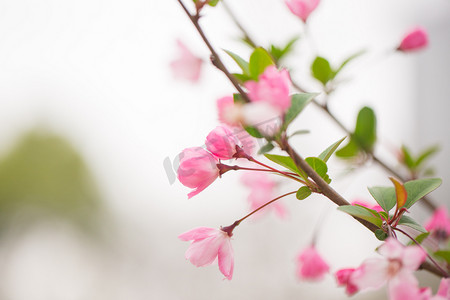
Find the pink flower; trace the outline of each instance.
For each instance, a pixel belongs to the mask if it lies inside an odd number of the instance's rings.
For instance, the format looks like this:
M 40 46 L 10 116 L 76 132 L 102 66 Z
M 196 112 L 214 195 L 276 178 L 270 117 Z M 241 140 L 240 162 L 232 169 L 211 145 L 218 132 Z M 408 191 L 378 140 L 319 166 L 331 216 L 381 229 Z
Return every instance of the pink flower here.
M 245 86 L 248 90 L 248 96 L 252 102 L 265 102 L 269 104 L 273 107 L 279 110 L 280 113 L 284 113 L 291 105 L 291 98 L 289 93 L 291 82 L 288 72 L 285 70 L 278 71 L 275 66 L 270 66 L 265 69 L 264 73 L 260 75 L 258 82 L 252 81 L 246 81 Z
M 174 78 L 184 79 L 195 83 L 199 80 L 201 71 L 202 63 L 203 62 L 201 58 L 197 57 L 193 54 L 190 51 L 180 40 L 177 40 L 177 45 L 180 52 L 180 56 L 176 59 L 171 62 L 170 65 Z
M 345 286 L 347 295 L 351 296 L 351 295 L 355 294 L 359 290 L 357 286 L 353 284 L 350 280 L 351 275 L 352 275 L 355 270 L 354 268 L 348 268 L 346 269 L 342 269 L 336 272 L 335 275 L 337 282 L 338 286 Z
M 219 269 L 228 280 L 232 279 L 234 265 L 233 250 L 231 244 L 230 236 L 225 232 L 219 229 L 203 227 L 199 227 L 179 235 L 179 239 L 186 241 L 193 241 L 184 256 L 193 264 L 198 267 L 209 265 L 214 262 L 217 257 L 218 260 Z
M 379 247 L 378 251 L 384 258 L 376 258 L 368 259 L 350 275 L 349 282 L 354 285 L 360 290 L 371 288 L 378 289 L 388 281 L 390 292 L 394 292 L 397 284 L 402 283 L 408 283 L 411 285 L 417 285 L 418 283 L 413 273 L 426 258 L 426 254 L 419 246 L 412 246 L 406 247 L 393 238 L 388 238 L 384 244 Z
M 446 239 L 450 236 L 450 219 L 447 214 L 447 209 L 443 206 L 435 210 L 431 218 L 425 225 L 425 229 L 428 231 L 433 232 L 434 235 L 439 239 L 445 240 Z
M 380 205 L 376 204 L 372 205 L 373 204 L 369 204 L 364 201 L 360 200 L 356 200 L 351 203 L 353 205 L 358 205 L 363 206 L 365 207 L 376 211 L 379 212 L 383 211 L 382 207 Z
M 302 251 L 298 256 L 297 260 L 298 260 L 297 276 L 301 279 L 307 280 L 316 281 L 323 279 L 324 275 L 329 271 L 329 265 L 325 262 L 317 251 L 314 246 L 310 246 Z
M 219 121 L 233 127 L 237 127 L 240 126 L 240 121 L 242 117 L 241 114 L 241 105 L 236 105 L 232 97 L 231 96 L 227 96 L 221 98 L 217 100 L 218 116 Z
M 431 296 L 431 288 L 421 288 L 417 285 L 406 281 L 404 282 L 398 282 L 394 285 L 390 286 L 389 293 L 389 300 L 429 300 Z
M 222 125 L 217 127 L 209 133 L 206 139 L 206 146 L 209 151 L 215 156 L 220 159 L 232 159 L 237 152 L 236 146 L 240 147 L 241 143 L 234 134 L 228 127 Z
M 299 17 L 302 21 L 306 23 L 307 19 L 309 16 L 315 9 L 318 5 L 320 1 L 318 0 L 285 0 L 285 2 L 288 7 L 293 14 Z
M 274 190 L 276 187 L 276 183 L 268 175 L 261 172 L 249 172 L 243 174 L 241 178 L 242 183 L 247 186 L 251 189 L 250 193 L 247 199 L 250 204 L 250 211 L 253 211 L 275 198 L 274 195 Z M 277 214 L 281 218 L 285 217 L 287 213 L 283 205 L 278 202 L 274 202 L 261 210 L 257 213 L 267 211 L 272 208 Z
M 442 278 L 440 284 L 438 291 L 436 295 L 430 298 L 432 299 L 429 300 L 446 300 L 450 299 L 450 278 Z
M 196 189 L 188 194 L 188 199 L 196 195 L 202 191 L 212 183 L 219 176 L 218 161 L 214 156 L 202 148 L 198 147 L 191 148 L 188 148 L 182 151 L 180 155 L 180 164 L 178 170 L 178 179 L 185 186 Z
M 405 36 L 401 42 L 399 48 L 398 46 L 397 50 L 405 52 L 411 51 L 418 50 L 427 46 L 428 44 L 428 37 L 427 33 L 423 28 L 417 27 L 408 32 Z
M 264 136 L 269 137 L 273 136 L 279 132 L 282 124 L 282 120 L 280 111 L 275 107 L 269 103 L 265 102 L 256 102 L 247 104 L 243 107 L 242 112 L 243 119 L 245 124 L 257 128 L 260 133 Z

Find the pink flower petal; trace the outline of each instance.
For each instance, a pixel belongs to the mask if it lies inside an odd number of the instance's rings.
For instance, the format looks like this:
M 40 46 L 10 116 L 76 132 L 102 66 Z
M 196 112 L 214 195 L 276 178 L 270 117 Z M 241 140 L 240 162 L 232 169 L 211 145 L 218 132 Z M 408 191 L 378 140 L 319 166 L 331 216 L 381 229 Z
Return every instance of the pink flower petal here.
M 398 50 L 405 52 L 409 51 L 413 51 L 421 49 L 427 46 L 428 44 L 428 37 L 427 33 L 424 29 L 420 27 L 416 27 L 407 33 L 401 42 L 399 48 L 398 46 Z
M 372 258 L 364 261 L 362 265 L 354 271 L 350 278 L 350 282 L 356 286 L 357 286 L 359 290 L 370 289 L 378 289 L 385 284 L 388 279 L 387 269 L 388 267 L 388 263 L 385 259 L 379 258 Z
M 232 278 L 234 266 L 234 260 L 233 249 L 232 249 L 230 241 L 228 237 L 227 241 L 223 242 L 221 246 L 218 251 L 218 261 L 219 269 L 225 277 L 229 280 L 233 279 Z
M 297 259 L 298 261 L 297 276 L 302 279 L 316 281 L 323 279 L 325 275 L 329 270 L 329 266 L 322 258 L 313 245 L 303 250 L 299 255 Z

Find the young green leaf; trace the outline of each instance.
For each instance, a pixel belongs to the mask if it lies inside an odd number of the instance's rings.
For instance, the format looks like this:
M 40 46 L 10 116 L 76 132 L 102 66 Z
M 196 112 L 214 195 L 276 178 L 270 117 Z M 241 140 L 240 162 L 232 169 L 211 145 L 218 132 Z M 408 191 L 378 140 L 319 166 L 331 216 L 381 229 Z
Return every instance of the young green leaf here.
M 292 136 L 307 134 L 311 132 L 308 130 L 298 130 L 296 131 L 291 134 L 290 134 L 289 138 L 294 137 Z
M 312 192 L 311 191 L 307 186 L 304 186 L 300 187 L 296 194 L 297 199 L 299 200 L 303 200 L 310 196 Z
M 304 160 L 316 171 L 316 173 L 323 178 L 326 174 L 328 170 L 328 168 L 325 162 L 319 158 L 315 157 L 309 157 Z
M 401 149 L 403 157 L 403 161 L 406 166 L 411 170 L 415 170 L 416 166 L 416 163 L 413 158 L 411 154 L 409 149 L 404 145 L 402 145 Z
M 292 39 L 282 48 L 283 47 L 278 47 L 274 45 L 271 45 L 270 50 L 270 52 L 275 61 L 276 62 L 277 62 L 287 55 L 287 54 L 291 52 L 294 44 L 298 41 L 299 37 L 296 37 Z
M 409 208 L 413 205 L 420 199 L 440 186 L 443 181 L 439 178 L 429 178 L 425 179 L 421 179 L 417 180 L 409 181 L 404 184 L 406 190 L 408 194 L 408 197 L 404 206 L 405 208 Z
M 356 125 L 355 130 L 353 137 L 358 145 L 361 149 L 367 152 L 372 152 L 374 145 L 376 141 L 376 117 L 374 112 L 371 108 L 367 107 L 363 107 L 358 113 Z
M 335 72 L 335 76 L 351 61 L 356 58 L 360 56 L 366 52 L 366 50 L 360 50 L 360 51 L 352 55 L 343 61 L 339 67 Z
M 398 225 L 401 225 L 409 227 L 414 229 L 422 233 L 426 233 L 427 231 L 424 227 L 415 221 L 415 220 L 408 216 L 404 215 L 403 215 L 399 221 Z
M 264 138 L 264 137 L 255 127 L 249 126 L 245 126 L 244 129 L 252 136 L 256 138 Z
M 250 57 L 249 66 L 249 71 L 252 78 L 257 81 L 259 76 L 263 73 L 268 66 L 274 65 L 272 58 L 268 52 L 263 48 L 259 47 L 254 50 Z
M 336 150 L 339 146 L 345 139 L 347 137 L 344 137 L 333 144 L 323 151 L 323 152 L 317 157 L 323 160 L 326 163 L 331 156 Z
M 355 217 L 357 217 L 367 221 L 379 227 L 381 227 L 382 223 L 382 221 L 379 217 L 379 216 L 373 214 L 370 210 L 366 208 L 361 206 L 346 205 L 338 207 L 338 210 L 340 210 L 349 214 Z
M 291 157 L 271 154 L 265 154 L 264 156 L 275 163 L 280 165 L 286 168 L 295 173 L 299 174 L 302 178 L 307 179 L 307 175 L 301 170 L 298 169 Z
M 394 185 L 396 196 L 397 208 L 399 209 L 403 207 L 405 205 L 407 197 L 407 192 L 403 184 L 396 179 L 392 177 L 389 177 L 389 178 Z
M 331 67 L 329 62 L 325 58 L 318 56 L 317 56 L 313 62 L 311 66 L 311 70 L 313 77 L 320 81 L 323 85 L 324 85 L 334 77 L 334 73 Z
M 219 1 L 220 0 L 209 0 L 208 3 L 209 5 L 213 7 L 217 5 Z
M 250 75 L 249 63 L 243 59 L 243 58 L 236 54 L 230 51 L 226 50 L 223 50 L 236 62 L 243 72 L 243 75 L 251 76 Z
M 383 209 L 387 213 L 395 206 L 396 202 L 395 191 L 393 187 L 371 187 L 367 189 L 369 190 L 369 191 L 372 196 L 376 201 Z
M 236 104 L 245 104 L 245 102 L 241 94 L 237 93 L 234 93 L 233 96 L 233 102 Z
M 420 244 L 430 235 L 430 232 L 425 232 L 427 233 L 423 233 L 419 234 L 416 238 L 415 236 L 415 240 Z M 415 243 L 413 242 L 411 242 L 411 245 Z
M 303 93 L 301 94 L 293 94 L 291 97 L 291 105 L 286 114 L 284 120 L 283 127 L 285 130 L 288 126 L 300 113 L 311 101 L 314 97 L 318 95 L 319 94 L 313 93 Z
M 439 146 L 434 146 L 427 149 L 423 152 L 420 155 L 416 162 L 416 166 L 418 167 L 427 159 L 438 152 L 440 150 Z
M 358 146 L 352 137 L 350 137 L 350 139 L 347 145 L 340 149 L 336 152 L 336 156 L 344 159 L 348 159 L 354 157 L 359 153 L 359 149 Z
M 376 236 L 378 240 L 383 241 L 387 239 L 388 235 L 388 234 L 381 229 L 377 229 L 375 232 L 375 236 Z
M 264 154 L 268 152 L 269 152 L 274 149 L 274 145 L 273 144 L 269 142 L 270 143 L 268 143 L 260 148 L 258 152 L 258 154 Z
M 434 255 L 444 260 L 448 263 L 450 264 L 450 251 L 448 250 L 439 250 L 435 252 Z

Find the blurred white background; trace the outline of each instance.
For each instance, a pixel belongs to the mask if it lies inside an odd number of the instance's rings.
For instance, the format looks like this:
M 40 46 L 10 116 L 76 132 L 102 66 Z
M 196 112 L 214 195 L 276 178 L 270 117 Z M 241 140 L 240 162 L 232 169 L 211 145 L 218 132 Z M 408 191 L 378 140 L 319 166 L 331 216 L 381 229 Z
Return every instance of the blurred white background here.
M 235 273 L 232 281 L 225 281 L 216 266 L 196 268 L 183 258 L 188 244 L 177 239 L 178 234 L 198 226 L 217 227 L 230 224 L 245 214 L 247 191 L 239 183 L 239 174 L 229 173 L 193 199 L 187 200 L 188 189 L 173 181 L 175 170 L 162 167 L 164 160 L 173 161 L 183 148 L 202 145 L 208 132 L 218 124 L 215 99 L 233 93 L 232 87 L 214 67 L 206 65 L 199 85 L 173 80 L 168 65 L 178 55 L 175 40 L 179 38 L 208 62 L 208 52 L 176 1 L 160 0 L 103 1 L 99 0 L 61 1 L 2 0 L 0 7 L 0 154 L 8 153 L 24 133 L 36 127 L 43 128 L 64 137 L 80 152 L 92 173 L 111 218 L 104 226 L 105 237 L 99 242 L 94 242 L 63 222 L 40 223 L 19 234 L 9 233 L 0 240 L 0 299 L 17 300 L 134 299 L 345 299 L 344 290 L 337 288 L 331 274 L 321 283 L 300 282 L 295 276 L 295 256 L 311 241 L 312 229 L 325 212 L 318 248 L 334 270 L 344 267 L 357 266 L 379 244 L 373 235 L 321 197 L 311 197 L 301 203 L 293 197 L 282 200 L 289 209 L 289 217 L 282 221 L 271 215 L 261 220 L 245 222 L 235 230 L 233 245 L 235 252 Z M 376 152 L 395 166 L 392 149 L 406 142 L 415 153 L 432 144 L 440 143 L 442 150 L 432 162 L 445 184 L 432 195 L 436 202 L 448 206 L 449 178 L 448 95 L 450 91 L 450 2 L 443 0 L 418 1 L 323 0 L 310 19 L 309 31 L 313 39 L 301 41 L 296 52 L 286 63 L 295 70 L 291 75 L 314 92 L 320 86 L 309 78 L 309 65 L 315 53 L 326 56 L 334 65 L 359 49 L 369 49 L 369 54 L 350 65 L 344 77 L 351 79 L 331 98 L 330 109 L 350 128 L 354 125 L 357 112 L 364 104 L 373 107 L 378 114 L 378 130 L 381 146 Z M 281 44 L 303 31 L 300 21 L 290 13 L 282 0 L 226 0 L 258 42 L 267 46 L 271 42 Z M 311 130 L 311 135 L 296 138 L 295 145 L 304 156 L 316 155 L 344 135 L 321 113 L 311 106 L 296 123 L 297 127 Z M 361 198 L 371 201 L 366 186 L 389 184 L 386 174 L 376 166 L 361 169 L 349 176 L 342 176 L 345 166 L 333 159 L 330 169 L 333 185 L 347 199 Z M 214 9 L 207 7 L 202 24 L 217 49 L 228 49 L 246 58 L 250 50 L 236 40 L 239 33 L 220 5 Z M 418 24 L 429 30 L 430 47 L 423 52 L 407 55 L 386 53 L 397 45 L 405 31 Z M 381 299 L 387 294 L 381 292 L 357 295 L 353 299 Z M 420 221 L 429 217 L 418 205 L 413 211 Z M 437 278 L 421 275 L 422 284 L 437 284 Z M 289 183 L 280 186 L 280 192 L 296 189 Z

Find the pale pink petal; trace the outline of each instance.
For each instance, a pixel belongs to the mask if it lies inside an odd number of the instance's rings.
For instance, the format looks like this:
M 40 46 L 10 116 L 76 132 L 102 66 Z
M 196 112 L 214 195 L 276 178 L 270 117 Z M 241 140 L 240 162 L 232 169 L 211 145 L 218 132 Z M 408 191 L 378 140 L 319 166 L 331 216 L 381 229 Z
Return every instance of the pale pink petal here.
M 202 64 L 202 59 L 197 57 L 191 53 L 187 47 L 179 40 L 177 40 L 177 44 L 180 54 L 180 56 L 171 62 L 170 65 L 174 78 L 184 79 L 190 81 L 194 83 L 198 81 L 200 77 L 201 70 Z
M 234 103 L 233 97 L 229 96 L 221 98 L 217 100 L 218 118 L 220 122 L 228 125 L 234 127 L 240 127 L 240 122 L 242 118 L 241 113 L 241 105 Z
M 432 298 L 432 300 L 444 299 L 449 300 L 450 298 L 450 278 L 443 278 L 440 283 L 438 292 L 437 293 L 435 297 L 442 297 L 440 298 Z
M 403 255 L 402 262 L 403 268 L 411 272 L 412 272 L 418 269 L 421 264 L 425 261 L 427 255 L 424 250 L 417 246 L 407 246 L 409 247 L 405 247 Z
M 229 159 L 233 158 L 234 154 L 236 154 L 236 146 L 241 146 L 240 142 L 231 130 L 225 125 L 218 126 L 209 133 L 206 139 L 206 146 L 209 151 L 219 159 Z
M 234 257 L 233 250 L 231 246 L 231 243 L 229 238 L 225 237 L 226 240 L 224 241 L 218 251 L 218 261 L 219 269 L 225 277 L 229 280 L 233 279 L 232 278 L 234 267 Z
M 298 16 L 303 22 L 306 22 L 309 16 L 315 9 L 318 5 L 319 4 L 319 0 L 285 0 L 285 2 L 288 7 L 294 15 Z
M 282 113 L 278 108 L 273 106 L 269 103 L 265 102 L 253 102 L 245 105 L 242 110 L 242 114 L 244 123 L 251 126 L 255 127 L 265 136 L 271 137 L 272 136 L 279 132 L 282 123 L 281 114 Z
M 404 246 L 399 242 L 395 239 L 391 237 L 391 238 L 386 239 L 385 243 L 378 248 L 378 252 L 383 256 L 390 259 L 399 259 L 402 257 L 404 250 Z
M 348 268 L 346 269 L 342 269 L 337 271 L 335 274 L 338 286 L 345 286 L 347 295 L 351 296 L 357 292 L 358 292 L 358 287 L 352 283 L 350 279 L 352 274 L 357 269 L 352 268 Z
M 193 264 L 198 267 L 208 265 L 212 263 L 216 258 L 220 247 L 223 241 L 217 236 L 211 236 L 206 238 L 192 243 L 188 249 L 185 254 L 186 259 L 187 259 Z
M 409 282 L 398 282 L 394 283 L 390 282 L 388 291 L 390 300 L 428 300 L 431 295 L 431 289 L 423 289 L 419 288 L 417 284 L 412 284 Z
M 218 229 L 211 228 L 207 227 L 200 227 L 193 229 L 184 233 L 179 235 L 178 238 L 184 241 L 194 240 L 194 241 L 203 239 L 212 235 L 217 234 Z
M 398 50 L 406 52 L 407 51 L 413 51 L 421 49 L 427 46 L 428 44 L 428 37 L 427 33 L 424 29 L 420 27 L 417 27 L 408 32 L 402 40 L 399 47 L 398 46 Z
M 364 261 L 362 265 L 353 272 L 350 277 L 350 282 L 356 286 L 357 286 L 359 290 L 362 290 L 370 288 L 374 289 L 378 289 L 385 284 L 388 278 L 387 270 L 388 266 L 388 262 L 384 259 L 380 258 L 372 258 Z

